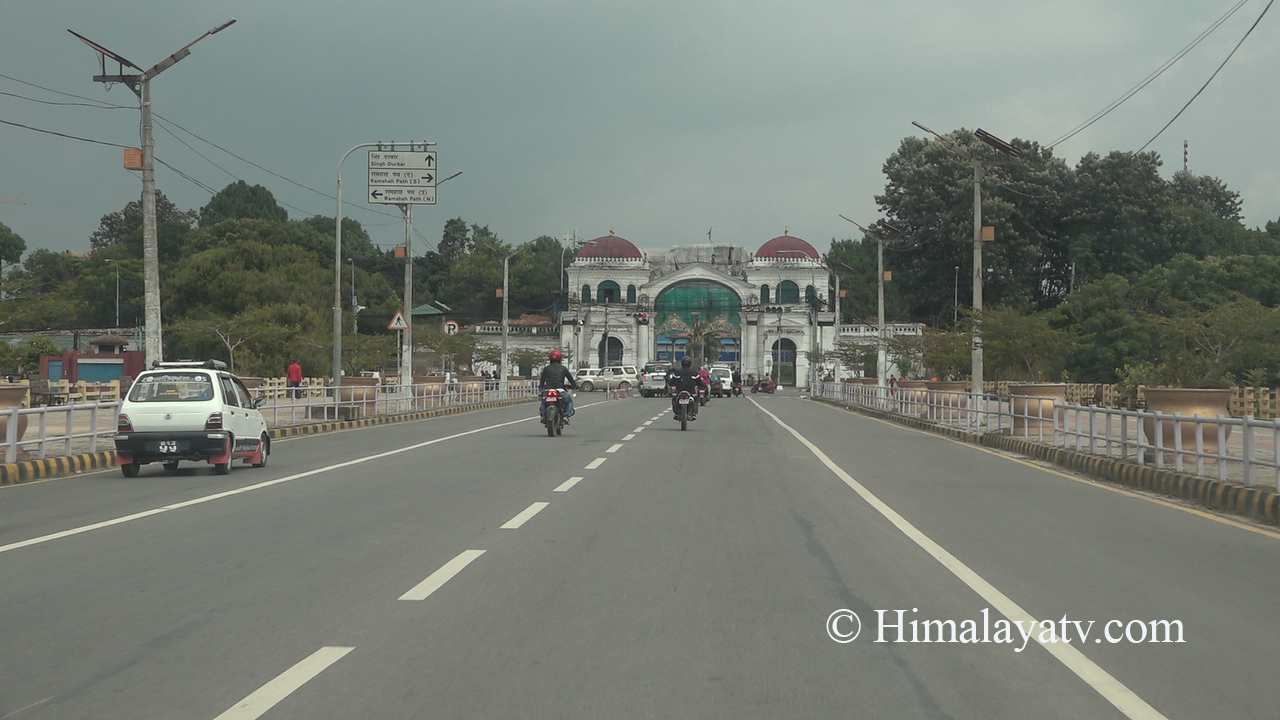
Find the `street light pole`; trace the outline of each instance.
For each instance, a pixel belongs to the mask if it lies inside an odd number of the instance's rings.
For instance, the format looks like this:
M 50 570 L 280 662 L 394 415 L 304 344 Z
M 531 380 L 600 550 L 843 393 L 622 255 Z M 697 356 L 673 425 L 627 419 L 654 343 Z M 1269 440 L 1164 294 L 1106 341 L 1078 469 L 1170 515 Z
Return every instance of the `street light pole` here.
M 517 247 L 510 252 L 503 255 L 502 321 L 501 328 L 500 388 L 502 397 L 506 398 L 508 383 L 508 345 L 509 323 L 509 262 L 512 257 L 528 246 L 528 242 Z M 500 249 L 488 243 L 481 243 L 495 252 L 503 253 Z
M 142 196 L 143 228 L 145 359 L 148 368 L 163 359 L 160 295 L 154 164 L 154 148 L 150 80 L 191 54 L 191 47 L 204 38 L 222 31 L 237 21 L 232 18 L 201 35 L 146 71 L 119 55 L 73 31 L 68 31 L 97 52 L 102 66 L 102 74 L 93 76 L 95 82 L 124 84 L 139 97 L 141 114 L 142 173 L 143 191 Z M 118 63 L 118 74 L 106 75 L 106 62 L 108 58 Z M 138 70 L 139 74 L 123 74 L 126 66 Z
M 883 238 L 869 229 L 850 219 L 841 215 L 842 218 L 858 227 L 868 236 L 874 239 L 877 244 L 878 329 L 877 336 L 877 386 L 883 388 L 887 386 L 887 344 L 885 308 L 884 269 L 883 253 L 885 244 Z
M 973 320 L 971 362 L 971 394 L 975 399 L 980 398 L 984 390 L 983 345 L 981 325 L 983 304 L 982 231 L 981 215 L 982 211 L 981 183 L 988 169 L 988 164 L 969 153 L 937 133 L 913 120 L 913 125 L 935 136 L 952 150 L 973 164 L 973 281 L 972 302 L 975 313 Z M 1002 154 L 1013 157 L 1021 156 L 1021 151 L 1002 140 L 979 128 L 975 132 L 976 137 Z

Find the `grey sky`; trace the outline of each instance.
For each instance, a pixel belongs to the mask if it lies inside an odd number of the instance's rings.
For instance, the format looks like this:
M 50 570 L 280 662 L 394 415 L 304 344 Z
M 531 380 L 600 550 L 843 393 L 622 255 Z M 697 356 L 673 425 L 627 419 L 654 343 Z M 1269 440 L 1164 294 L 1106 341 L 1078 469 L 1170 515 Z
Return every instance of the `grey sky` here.
M 129 111 L 50 106 L 0 94 L 0 120 L 126 145 L 138 145 L 137 100 L 126 87 L 96 84 L 97 55 L 65 31 L 73 29 L 146 68 L 231 16 L 238 24 L 195 45 L 192 54 L 152 82 L 156 114 L 294 181 L 332 196 L 342 153 L 362 142 L 423 139 L 438 142 L 440 174 L 465 173 L 439 189 L 439 205 L 415 209 L 415 226 L 433 245 L 449 217 L 488 226 L 507 242 L 519 243 L 541 235 L 595 237 L 613 229 L 642 248 L 701 243 L 712 226 L 715 242 L 756 247 L 785 229 L 825 251 L 830 239 L 854 236 L 841 213 L 867 224 L 878 217 L 873 195 L 884 191 L 883 163 L 918 121 L 940 132 L 980 127 L 1000 137 L 1052 142 L 1133 87 L 1237 3 L 1233 0 L 1198 3 L 1138 0 L 828 2 L 535 0 L 372 2 L 246 0 L 89 2 L 89 0 L 0 2 L 0 74 L 60 91 L 129 106 Z M 1280 145 L 1275 140 L 1280 11 L 1269 13 L 1206 92 L 1150 148 L 1162 154 L 1166 178 L 1182 165 L 1182 141 L 1189 140 L 1191 171 L 1218 177 L 1243 196 L 1247 227 L 1280 218 Z M 140 179 L 121 167 L 122 151 L 0 125 L 0 198 L 26 200 L 26 205 L 0 204 L 0 220 L 24 237 L 29 248 L 84 251 L 101 217 L 139 198 Z M 1086 152 L 1138 149 L 1189 100 L 1262 12 L 1267 0 L 1251 0 L 1196 49 L 1125 105 L 1054 151 L 1072 165 Z M 240 179 L 269 188 L 294 218 L 334 214 L 334 201 L 282 181 L 179 132 L 181 138 Z M 403 241 L 398 210 L 364 205 L 365 157 L 358 151 L 343 165 L 344 197 L 360 206 L 348 209 L 385 249 Z M 156 128 L 157 156 L 216 190 L 235 180 Z M 210 194 L 161 166 L 158 187 L 185 210 L 202 207 Z M 71 101 L 1 77 L 0 92 L 54 101 Z

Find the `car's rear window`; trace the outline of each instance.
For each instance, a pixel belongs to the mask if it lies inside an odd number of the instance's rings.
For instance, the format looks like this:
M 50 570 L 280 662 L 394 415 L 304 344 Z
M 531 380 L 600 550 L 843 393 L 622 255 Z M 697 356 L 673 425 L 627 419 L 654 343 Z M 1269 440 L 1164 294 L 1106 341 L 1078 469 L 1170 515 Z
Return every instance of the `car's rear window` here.
M 146 375 L 137 380 L 129 392 L 128 400 L 132 402 L 197 402 L 209 400 L 214 397 L 212 380 L 208 374 L 194 371 L 176 371 Z

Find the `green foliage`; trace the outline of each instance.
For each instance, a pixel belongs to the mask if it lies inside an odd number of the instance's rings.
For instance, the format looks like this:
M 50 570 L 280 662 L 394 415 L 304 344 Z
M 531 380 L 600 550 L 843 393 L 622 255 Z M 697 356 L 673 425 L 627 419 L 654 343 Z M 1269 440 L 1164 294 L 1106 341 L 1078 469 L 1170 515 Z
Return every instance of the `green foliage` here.
M 250 186 L 242 180 L 237 180 L 212 197 L 208 204 L 199 211 L 199 227 L 209 227 L 225 220 L 236 219 L 259 219 L 279 223 L 287 221 L 288 217 L 287 212 L 277 204 L 271 192 L 261 185 Z
M 26 244 L 22 237 L 6 225 L 0 222 L 0 265 L 6 262 L 11 263 L 16 263 L 20 261 L 22 255 L 26 250 Z
M 1049 310 L 1033 313 L 1024 313 L 1005 307 L 995 307 L 982 314 L 984 374 L 1004 380 L 1021 380 L 1041 382 L 1058 380 L 1066 370 L 1067 359 L 1075 343 L 1076 329 L 1070 326 L 1060 327 L 1066 323 L 1066 317 L 1058 310 Z

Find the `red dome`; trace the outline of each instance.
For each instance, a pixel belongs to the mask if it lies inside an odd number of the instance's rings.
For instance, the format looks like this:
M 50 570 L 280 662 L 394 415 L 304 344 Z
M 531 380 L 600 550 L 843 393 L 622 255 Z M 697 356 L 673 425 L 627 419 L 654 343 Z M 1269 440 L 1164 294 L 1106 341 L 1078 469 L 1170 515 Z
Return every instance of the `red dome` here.
M 760 247 L 755 256 L 757 258 L 788 259 L 800 259 L 800 252 L 812 259 L 820 259 L 819 254 L 815 248 L 807 242 L 798 238 L 785 235 L 773 238 Z
M 589 242 L 577 253 L 576 257 L 586 259 L 643 259 L 643 255 L 637 247 L 626 239 L 614 235 L 610 235 L 597 238 Z

